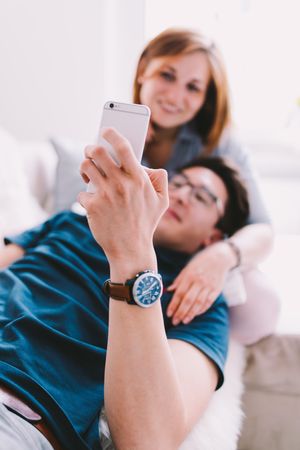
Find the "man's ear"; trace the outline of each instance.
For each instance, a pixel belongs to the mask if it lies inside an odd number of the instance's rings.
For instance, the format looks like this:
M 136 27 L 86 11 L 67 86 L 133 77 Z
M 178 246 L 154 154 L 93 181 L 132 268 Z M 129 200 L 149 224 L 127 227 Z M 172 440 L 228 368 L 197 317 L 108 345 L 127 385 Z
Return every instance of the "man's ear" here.
M 206 247 L 214 243 L 224 239 L 224 234 L 220 229 L 216 228 L 214 228 L 211 232 L 211 233 L 208 237 L 204 239 L 203 243 L 202 243 L 204 247 Z

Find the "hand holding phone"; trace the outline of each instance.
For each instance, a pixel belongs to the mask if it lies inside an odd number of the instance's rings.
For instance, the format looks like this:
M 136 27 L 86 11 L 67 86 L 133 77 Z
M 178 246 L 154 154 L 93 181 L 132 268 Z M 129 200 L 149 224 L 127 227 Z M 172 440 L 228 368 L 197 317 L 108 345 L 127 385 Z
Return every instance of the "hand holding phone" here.
M 104 104 L 100 128 L 105 127 L 113 127 L 121 134 L 128 139 L 133 149 L 135 155 L 139 162 L 141 161 L 145 143 L 150 117 L 150 110 L 146 105 L 122 103 L 113 101 L 109 101 Z M 99 132 L 97 143 L 107 148 L 114 158 L 117 160 L 112 146 L 100 136 L 100 130 Z M 93 192 L 94 190 L 92 185 L 90 182 L 87 188 L 88 192 Z

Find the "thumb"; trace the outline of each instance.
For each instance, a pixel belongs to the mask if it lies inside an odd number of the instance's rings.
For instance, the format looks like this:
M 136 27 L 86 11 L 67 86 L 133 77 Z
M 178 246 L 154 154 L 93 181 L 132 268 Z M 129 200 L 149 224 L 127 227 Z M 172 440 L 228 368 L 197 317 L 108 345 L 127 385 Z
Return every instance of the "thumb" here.
M 80 192 L 77 197 L 77 201 L 79 202 L 81 206 L 87 210 L 88 210 L 90 203 L 94 196 L 94 194 L 92 193 L 84 192 Z
M 151 182 L 153 187 L 157 193 L 159 193 L 163 195 L 167 195 L 168 189 L 168 178 L 167 171 L 163 169 L 152 169 L 145 167 L 144 168 Z

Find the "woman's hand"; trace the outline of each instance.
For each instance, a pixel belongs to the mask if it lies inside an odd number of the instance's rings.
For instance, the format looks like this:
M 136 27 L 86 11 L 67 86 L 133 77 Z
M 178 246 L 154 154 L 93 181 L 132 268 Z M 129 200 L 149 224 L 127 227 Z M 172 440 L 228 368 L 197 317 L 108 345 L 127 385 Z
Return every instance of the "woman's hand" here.
M 179 274 L 168 288 L 169 291 L 175 291 L 167 310 L 167 315 L 172 318 L 173 326 L 181 322 L 188 323 L 196 316 L 203 313 L 208 310 L 221 292 L 223 287 L 226 275 L 232 266 L 232 256 L 228 250 L 228 245 L 223 242 L 216 243 L 197 253 Z

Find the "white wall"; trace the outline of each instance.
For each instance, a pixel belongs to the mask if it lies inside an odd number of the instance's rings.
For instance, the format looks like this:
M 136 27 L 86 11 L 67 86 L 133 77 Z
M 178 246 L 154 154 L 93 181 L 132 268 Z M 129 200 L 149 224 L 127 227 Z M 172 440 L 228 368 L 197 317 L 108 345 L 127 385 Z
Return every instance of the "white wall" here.
M 19 138 L 42 138 L 52 135 L 62 135 L 77 139 L 92 139 L 97 130 L 102 105 L 107 98 L 129 99 L 132 71 L 144 38 L 144 0 L 0 0 L 0 125 L 6 128 Z

